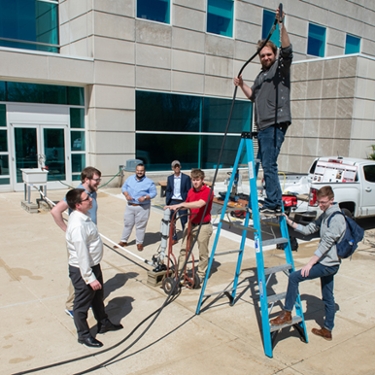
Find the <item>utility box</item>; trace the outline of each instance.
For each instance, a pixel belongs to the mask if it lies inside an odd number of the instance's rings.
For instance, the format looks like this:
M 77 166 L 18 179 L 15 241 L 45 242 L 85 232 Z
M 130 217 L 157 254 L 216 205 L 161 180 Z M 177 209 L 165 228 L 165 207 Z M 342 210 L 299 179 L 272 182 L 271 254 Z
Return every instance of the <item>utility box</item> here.
M 130 159 L 126 161 L 126 164 L 123 170 L 129 172 L 135 172 L 136 166 L 141 163 L 143 163 L 142 160 L 136 159 Z

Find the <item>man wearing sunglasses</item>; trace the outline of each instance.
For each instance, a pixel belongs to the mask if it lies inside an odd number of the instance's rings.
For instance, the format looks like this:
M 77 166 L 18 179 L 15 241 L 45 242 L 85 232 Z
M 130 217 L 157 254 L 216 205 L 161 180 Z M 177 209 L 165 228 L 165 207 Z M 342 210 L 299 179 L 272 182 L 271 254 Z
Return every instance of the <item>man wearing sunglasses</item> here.
M 331 215 L 335 212 L 340 211 L 340 207 L 334 201 L 334 194 L 331 186 L 323 186 L 317 193 L 319 207 L 323 212 L 318 219 L 305 226 L 295 223 L 284 214 L 288 224 L 294 229 L 306 235 L 320 231 L 320 241 L 318 247 L 310 261 L 300 270 L 293 272 L 289 275 L 288 285 L 284 308 L 279 316 L 271 320 L 270 324 L 274 326 L 292 323 L 292 312 L 298 292 L 299 283 L 306 280 L 320 278 L 321 284 L 322 297 L 325 307 L 325 320 L 323 326 L 319 329 L 313 328 L 312 333 L 323 338 L 328 341 L 332 340 L 332 330 L 334 326 L 334 319 L 336 310 L 333 292 L 334 282 L 334 275 L 338 272 L 341 261 L 337 254 L 336 243 L 340 241 L 344 235 L 346 227 L 345 218 L 341 215 L 335 215 L 330 222 L 329 228 L 328 221 Z
M 101 334 L 111 331 L 115 331 L 123 328 L 122 324 L 114 324 L 109 320 L 104 308 L 103 279 L 100 264 L 103 254 L 103 245 L 96 225 L 90 218 L 88 213 L 92 206 L 93 198 L 83 189 L 72 189 L 67 193 L 66 198 L 67 203 L 72 212 L 69 217 L 66 233 L 66 240 L 69 257 L 69 276 L 74 287 L 75 297 L 73 310 L 74 322 L 76 326 L 78 335 L 78 342 L 87 346 L 97 348 L 104 345 L 92 336 L 87 321 L 87 314 L 91 305 L 94 316 L 97 321 L 97 333 Z
M 92 199 L 92 203 L 91 207 L 88 211 L 88 214 L 93 222 L 97 225 L 97 211 L 98 207 L 97 202 L 97 190 L 101 180 L 101 172 L 97 169 L 90 166 L 83 169 L 81 173 L 81 184 L 76 187 L 84 190 Z M 68 209 L 68 205 L 65 197 L 50 211 L 57 225 L 66 233 L 67 226 L 65 222 L 63 217 L 63 213 Z M 73 318 L 73 311 L 74 291 L 71 281 L 68 288 L 68 297 L 66 301 L 66 308 L 65 310 L 66 314 Z

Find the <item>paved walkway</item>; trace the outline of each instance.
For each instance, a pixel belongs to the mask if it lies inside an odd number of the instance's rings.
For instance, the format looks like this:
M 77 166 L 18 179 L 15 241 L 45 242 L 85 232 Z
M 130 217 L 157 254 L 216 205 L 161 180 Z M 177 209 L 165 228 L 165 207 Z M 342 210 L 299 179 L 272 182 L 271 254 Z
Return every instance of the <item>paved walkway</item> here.
M 124 325 L 124 330 L 99 335 L 105 350 L 90 349 L 78 344 L 73 321 L 64 312 L 68 281 L 64 234 L 54 223 L 48 209 L 42 208 L 38 214 L 30 214 L 21 207 L 22 193 L 0 193 L 1 214 L 0 287 L 0 313 L 1 329 L 0 374 L 24 373 L 29 370 L 62 362 L 67 364 L 31 373 L 52 374 L 76 374 L 107 361 L 107 366 L 96 370 L 95 374 L 167 375 L 171 374 L 228 374 L 235 375 L 254 374 L 313 375 L 318 374 L 375 375 L 375 301 L 374 272 L 375 266 L 374 231 L 367 231 L 366 241 L 355 254 L 352 261 L 344 261 L 335 280 L 335 294 L 338 311 L 332 341 L 328 342 L 311 334 L 308 344 L 301 342 L 294 330 L 285 330 L 278 335 L 272 359 L 264 356 L 258 309 L 253 297 L 256 290 L 254 249 L 246 247 L 239 290 L 240 298 L 232 308 L 225 297 L 217 301 L 198 316 L 194 315 L 200 291 L 183 289 L 178 298 L 163 309 L 155 321 L 156 315 L 141 323 L 164 304 L 166 295 L 160 287 L 150 286 L 147 282 L 148 266 L 125 252 L 106 247 L 102 265 L 105 282 L 106 309 L 111 319 Z M 102 234 L 116 242 L 120 239 L 125 202 L 118 189 L 102 189 L 99 194 L 99 229 Z M 321 302 L 319 281 L 311 281 L 302 284 L 300 289 L 308 331 L 322 322 L 323 307 Z M 154 206 L 149 223 L 144 252 L 136 251 L 134 236 L 129 243 L 128 250 L 148 260 L 157 252 L 160 241 L 160 223 L 163 211 Z M 233 279 L 235 256 L 217 258 L 207 291 L 223 290 Z M 315 241 L 301 245 L 295 256 L 296 267 L 300 267 L 308 261 L 316 246 Z M 240 238 L 223 232 L 217 249 L 237 249 Z M 274 249 L 265 252 L 265 265 L 270 266 L 283 263 L 283 252 Z M 269 286 L 277 292 L 285 289 L 286 277 L 276 276 Z M 49 198 L 58 202 L 67 191 L 49 191 Z M 96 333 L 95 320 L 90 312 L 89 321 Z M 149 330 L 142 335 L 149 324 Z M 34 191 L 32 199 L 37 199 Z

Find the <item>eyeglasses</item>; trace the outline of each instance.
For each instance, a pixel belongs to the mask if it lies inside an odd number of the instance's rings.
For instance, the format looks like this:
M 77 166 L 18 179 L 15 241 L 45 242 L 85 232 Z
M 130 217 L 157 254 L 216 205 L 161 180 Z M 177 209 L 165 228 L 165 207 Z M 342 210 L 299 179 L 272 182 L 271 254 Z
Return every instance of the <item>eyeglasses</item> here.
M 88 194 L 86 198 L 81 200 L 80 202 L 82 203 L 82 202 L 90 200 L 90 198 L 91 198 Z
M 176 164 L 176 166 L 175 164 L 173 168 L 180 168 L 180 165 Z
M 91 180 L 95 181 L 96 182 L 100 182 L 101 180 L 101 178 L 95 178 L 97 179 L 92 178 Z

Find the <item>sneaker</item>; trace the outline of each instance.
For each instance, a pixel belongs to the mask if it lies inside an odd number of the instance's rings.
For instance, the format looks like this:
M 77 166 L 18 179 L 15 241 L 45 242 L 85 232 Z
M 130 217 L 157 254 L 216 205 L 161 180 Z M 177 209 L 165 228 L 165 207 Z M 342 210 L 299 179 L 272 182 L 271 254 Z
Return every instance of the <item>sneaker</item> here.
M 73 310 L 71 310 L 65 309 L 65 313 L 70 317 L 73 319 L 74 317 Z
M 277 207 L 274 209 L 269 208 L 264 206 L 262 206 L 259 208 L 259 212 L 261 215 L 268 216 L 279 216 L 282 214 L 281 207 Z

